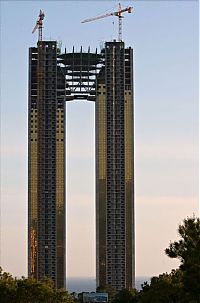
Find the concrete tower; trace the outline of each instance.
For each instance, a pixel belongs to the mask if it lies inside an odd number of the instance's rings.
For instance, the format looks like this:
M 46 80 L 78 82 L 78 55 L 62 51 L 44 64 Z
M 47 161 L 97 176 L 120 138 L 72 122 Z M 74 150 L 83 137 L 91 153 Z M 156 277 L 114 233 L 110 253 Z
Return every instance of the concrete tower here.
M 40 41 L 36 48 L 30 48 L 29 53 L 29 87 L 28 150 L 28 234 L 28 267 L 29 275 L 41 281 L 44 276 L 51 277 L 58 288 L 64 287 L 66 278 L 65 263 L 66 256 L 65 247 L 65 163 L 65 87 L 65 79 L 57 62 L 57 46 L 56 42 Z
M 106 42 L 104 52 L 104 65 L 97 78 L 96 120 L 96 240 L 97 274 L 97 285 L 104 285 L 109 284 L 118 289 L 134 287 L 135 266 L 134 261 L 134 157 L 133 124 L 133 56 L 131 48 L 125 49 L 123 42 Z

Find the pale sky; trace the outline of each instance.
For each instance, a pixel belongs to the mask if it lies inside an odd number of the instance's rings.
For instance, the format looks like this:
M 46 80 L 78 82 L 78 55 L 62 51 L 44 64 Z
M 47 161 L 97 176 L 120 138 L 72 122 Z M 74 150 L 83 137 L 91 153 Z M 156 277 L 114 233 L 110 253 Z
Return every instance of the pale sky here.
M 134 13 L 125 15 L 123 22 L 123 37 L 127 47 L 131 46 L 134 50 L 135 122 L 135 166 L 136 194 L 135 198 L 136 218 L 136 276 L 151 276 L 168 271 L 178 266 L 178 262 L 170 259 L 164 255 L 164 250 L 171 240 L 177 239 L 177 227 L 185 217 L 198 213 L 198 1 L 121 1 L 124 6 L 129 5 L 134 6 Z M 62 40 L 62 45 L 70 51 L 73 45 L 78 52 L 81 46 L 87 51 L 89 44 L 92 50 L 99 48 L 103 41 L 109 41 L 117 37 L 117 20 L 113 17 L 82 25 L 80 20 L 115 10 L 117 6 L 117 1 L 1 1 L 1 259 L 0 263 L 3 269 L 19 276 L 27 274 L 27 105 L 28 83 L 28 48 L 37 44 L 37 34 L 30 34 L 35 24 L 40 8 L 46 12 L 44 23 L 44 37 L 48 39 Z M 67 241 L 68 249 L 67 268 L 68 276 L 95 276 L 95 204 L 94 187 L 95 181 L 94 160 L 94 103 L 74 101 L 67 104 Z

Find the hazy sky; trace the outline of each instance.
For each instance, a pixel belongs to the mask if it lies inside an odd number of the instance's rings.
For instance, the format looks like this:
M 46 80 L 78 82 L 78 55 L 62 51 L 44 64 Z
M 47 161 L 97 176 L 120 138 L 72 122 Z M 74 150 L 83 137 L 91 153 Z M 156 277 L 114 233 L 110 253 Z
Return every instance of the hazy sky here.
M 122 1 L 123 5 L 134 5 L 134 14 L 125 14 L 123 21 L 123 35 L 126 45 L 134 48 L 135 126 L 135 169 L 136 191 L 135 203 L 136 207 L 136 276 L 150 276 L 168 271 L 178 266 L 178 262 L 170 259 L 164 255 L 164 250 L 171 240 L 177 239 L 177 227 L 183 218 L 198 212 L 198 1 Z M 118 1 L 1 1 L 1 260 L 0 265 L 7 271 L 19 276 L 27 274 L 27 105 L 28 83 L 28 48 L 37 44 L 37 33 L 31 34 L 32 29 L 35 24 L 40 8 L 46 12 L 44 23 L 44 37 L 48 39 L 62 40 L 62 44 L 69 52 L 74 44 L 76 51 L 80 51 L 81 44 L 86 51 L 90 44 L 92 50 L 99 48 L 103 41 L 108 41 L 117 37 L 117 20 L 113 17 L 82 25 L 80 20 L 115 10 Z M 95 242 L 94 151 L 94 102 L 75 102 L 67 104 L 67 174 L 68 204 L 67 208 L 68 260 L 68 276 L 95 276 Z

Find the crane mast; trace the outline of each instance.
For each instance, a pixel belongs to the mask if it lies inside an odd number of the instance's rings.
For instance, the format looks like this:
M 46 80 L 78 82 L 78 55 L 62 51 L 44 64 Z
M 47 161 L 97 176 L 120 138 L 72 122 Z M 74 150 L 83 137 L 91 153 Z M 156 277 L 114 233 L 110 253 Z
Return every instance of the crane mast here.
M 84 20 L 80 22 L 83 23 L 84 23 L 93 21 L 101 19 L 107 17 L 111 16 L 115 16 L 118 17 L 118 41 L 122 41 L 122 18 L 123 18 L 122 14 L 125 12 L 132 13 L 133 7 L 130 7 L 122 8 L 120 2 L 118 6 L 118 11 L 109 13 L 102 15 L 87 19 Z
M 42 30 L 43 26 L 41 25 L 43 25 L 43 21 L 45 16 L 44 11 L 40 10 L 39 16 L 37 22 L 36 20 L 36 24 L 32 31 L 33 34 L 36 30 L 37 28 L 38 30 L 38 41 L 42 41 Z

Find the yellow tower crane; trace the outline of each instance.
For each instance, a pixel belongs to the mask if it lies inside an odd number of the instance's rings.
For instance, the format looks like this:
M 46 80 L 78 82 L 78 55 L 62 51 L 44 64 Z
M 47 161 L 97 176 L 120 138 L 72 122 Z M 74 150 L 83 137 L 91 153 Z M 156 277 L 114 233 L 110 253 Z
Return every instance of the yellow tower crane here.
M 42 29 L 43 21 L 45 16 L 44 11 L 40 10 L 39 16 L 35 26 L 32 31 L 33 34 L 36 30 L 37 28 L 38 30 L 38 41 L 42 41 Z
M 132 13 L 133 7 L 130 7 L 122 8 L 120 2 L 118 6 L 118 11 L 109 13 L 102 15 L 87 19 L 86 19 L 80 22 L 83 23 L 84 23 L 93 21 L 107 17 L 112 16 L 114 16 L 118 17 L 119 26 L 118 29 L 118 41 L 122 41 L 122 18 L 123 18 L 122 14 L 125 12 Z

